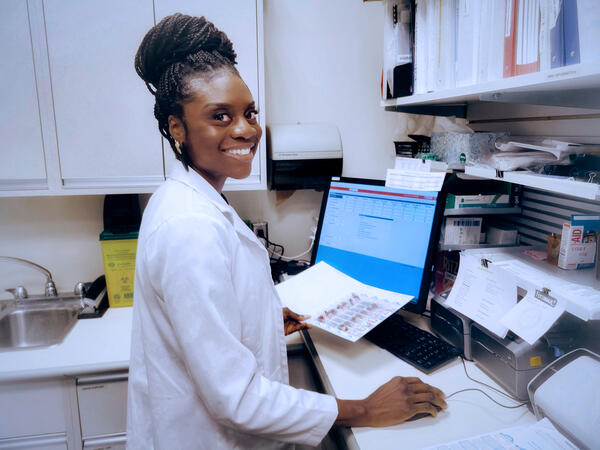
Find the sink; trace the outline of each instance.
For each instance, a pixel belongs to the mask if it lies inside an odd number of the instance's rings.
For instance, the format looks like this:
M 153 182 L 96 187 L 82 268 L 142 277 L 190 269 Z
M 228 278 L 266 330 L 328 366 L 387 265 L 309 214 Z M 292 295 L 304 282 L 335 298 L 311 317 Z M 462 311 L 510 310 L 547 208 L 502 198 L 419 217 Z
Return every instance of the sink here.
M 77 321 L 77 317 L 82 308 L 81 302 L 77 299 L 67 301 L 60 299 L 49 300 L 45 298 L 41 300 L 26 299 L 13 302 L 0 310 L 0 351 L 25 349 L 25 348 L 55 345 L 63 341 Z

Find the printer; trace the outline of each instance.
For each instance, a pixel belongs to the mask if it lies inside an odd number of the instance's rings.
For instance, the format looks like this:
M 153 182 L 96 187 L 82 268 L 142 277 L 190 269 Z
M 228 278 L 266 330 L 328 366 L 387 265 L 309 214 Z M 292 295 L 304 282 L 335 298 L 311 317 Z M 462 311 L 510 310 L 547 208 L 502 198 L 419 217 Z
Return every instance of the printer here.
M 338 176 L 342 175 L 343 157 L 342 145 L 339 131 L 335 125 L 322 123 L 299 123 L 295 124 L 270 124 L 267 128 L 267 142 L 268 156 L 267 173 L 270 190 L 323 189 L 327 187 L 332 176 Z
M 454 346 L 458 350 L 461 352 L 465 359 L 472 360 L 471 347 L 471 328 L 473 321 L 464 315 L 445 304 L 450 291 L 448 290 L 435 295 L 430 301 L 430 322 L 431 330 Z
M 596 308 L 592 305 L 588 308 L 570 299 L 566 310 L 545 334 L 532 345 L 528 343 L 515 334 L 509 331 L 505 338 L 501 338 L 484 327 L 446 305 L 446 293 L 431 298 L 431 327 L 434 332 L 444 338 L 463 351 L 465 358 L 473 360 L 485 372 L 508 392 L 520 400 L 527 401 L 528 397 L 527 387 L 529 382 L 545 368 L 563 355 L 577 348 L 584 348 L 594 352 L 600 352 L 600 322 Z M 532 263 L 528 261 L 531 266 L 535 266 L 540 272 L 520 273 L 517 277 L 517 300 L 521 300 L 529 290 L 534 289 L 537 283 L 549 284 L 549 291 L 553 293 L 556 285 L 551 276 L 555 269 L 544 262 Z M 497 262 L 505 260 L 522 258 L 523 247 L 480 250 L 467 250 L 466 253 L 480 255 Z
M 600 448 L 600 391 L 597 384 L 600 379 L 600 355 L 586 349 L 578 348 L 558 358 L 535 376 L 528 385 L 528 394 L 534 414 L 538 420 L 546 418 L 567 438 L 580 449 L 590 450 Z

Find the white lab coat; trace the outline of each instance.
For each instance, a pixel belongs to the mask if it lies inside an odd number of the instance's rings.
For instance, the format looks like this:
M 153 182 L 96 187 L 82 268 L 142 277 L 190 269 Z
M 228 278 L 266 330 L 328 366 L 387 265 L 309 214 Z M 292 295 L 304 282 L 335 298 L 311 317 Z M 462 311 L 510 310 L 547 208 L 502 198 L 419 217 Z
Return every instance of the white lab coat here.
M 286 443 L 318 444 L 330 429 L 337 415 L 337 403 L 331 396 L 289 387 L 281 303 L 271 280 L 268 255 L 264 247 L 235 212 L 205 180 L 191 169 L 187 172 L 178 166 L 170 177 L 153 195 L 145 210 L 139 236 L 137 253 L 127 421 L 128 449 L 222 449 L 255 448 L 265 449 L 286 447 Z

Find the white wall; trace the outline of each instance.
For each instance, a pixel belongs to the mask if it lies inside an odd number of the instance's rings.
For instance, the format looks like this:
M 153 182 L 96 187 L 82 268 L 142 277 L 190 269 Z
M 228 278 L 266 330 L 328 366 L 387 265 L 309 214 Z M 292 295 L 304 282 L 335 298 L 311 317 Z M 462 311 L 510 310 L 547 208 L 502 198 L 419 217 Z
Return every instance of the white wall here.
M 388 166 L 392 164 L 394 153 L 391 137 L 395 114 L 384 112 L 379 105 L 379 93 L 382 59 L 382 36 L 383 8 L 380 2 L 364 3 L 360 0 L 264 0 L 264 17 L 266 89 L 266 123 L 315 122 L 334 122 L 340 130 L 344 151 L 344 175 L 360 177 L 383 177 Z M 103 272 L 102 258 L 98 236 L 102 228 L 102 196 L 79 196 L 63 198 L 40 198 L 0 199 L 0 254 L 27 258 L 50 268 L 60 290 L 71 290 L 77 281 L 90 281 Z M 322 194 L 314 191 L 299 191 L 280 203 L 275 192 L 230 192 L 227 197 L 243 218 L 269 221 L 270 240 L 285 245 L 287 255 L 294 255 L 307 248 L 310 229 L 314 224 L 313 217 L 317 216 Z M 32 270 L 26 279 L 26 271 L 0 262 L 0 292 L 17 281 L 26 281 L 26 286 L 33 293 L 42 290 L 43 278 Z
M 393 165 L 394 152 L 392 133 L 397 114 L 384 111 L 379 102 L 383 47 L 383 7 L 381 2 L 363 2 L 359 0 L 265 0 L 264 14 L 266 100 L 266 123 L 326 122 L 336 124 L 340 131 L 344 153 L 344 176 L 372 178 L 385 178 L 385 169 Z M 308 247 L 310 230 L 314 224 L 313 217 L 318 215 L 322 194 L 314 191 L 297 191 L 292 197 L 278 205 L 275 192 L 234 192 L 225 194 L 242 217 L 254 220 L 268 220 L 270 239 L 285 246 L 287 255 L 294 256 Z

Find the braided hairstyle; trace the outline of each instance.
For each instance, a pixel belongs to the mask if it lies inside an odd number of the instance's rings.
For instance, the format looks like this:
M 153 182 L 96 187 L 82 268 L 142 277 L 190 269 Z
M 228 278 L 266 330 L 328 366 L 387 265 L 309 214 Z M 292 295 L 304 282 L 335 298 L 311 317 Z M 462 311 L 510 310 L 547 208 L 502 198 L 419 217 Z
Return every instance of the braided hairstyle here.
M 194 17 L 177 13 L 163 19 L 148 31 L 141 43 L 135 57 L 135 68 L 137 73 L 145 82 L 148 89 L 155 97 L 154 114 L 158 122 L 159 131 L 169 142 L 177 159 L 181 161 L 186 170 L 192 163 L 182 142 L 179 147 L 182 153 L 177 152 L 175 141 L 169 131 L 168 117 L 172 115 L 181 119 L 183 123 L 183 103 L 190 101 L 193 93 L 189 86 L 190 79 L 200 77 L 208 79 L 218 71 L 223 69 L 228 70 L 239 76 L 236 67 L 236 55 L 231 42 L 225 33 L 218 29 L 204 17 Z

